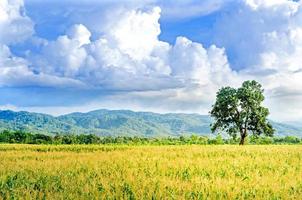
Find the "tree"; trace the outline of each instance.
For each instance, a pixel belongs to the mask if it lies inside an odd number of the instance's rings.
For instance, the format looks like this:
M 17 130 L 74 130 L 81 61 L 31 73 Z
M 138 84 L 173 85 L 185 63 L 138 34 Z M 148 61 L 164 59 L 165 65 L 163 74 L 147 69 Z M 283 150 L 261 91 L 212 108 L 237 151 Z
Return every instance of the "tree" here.
M 217 93 L 216 97 L 216 101 L 212 108 L 210 112 L 211 116 L 214 118 L 214 122 L 211 124 L 211 128 L 212 132 L 220 131 L 224 131 L 234 138 L 236 138 L 240 133 L 240 145 L 244 145 L 249 131 L 250 131 L 255 135 L 259 135 L 263 134 L 267 136 L 273 136 L 274 130 L 269 122 L 268 123 L 267 117 L 269 114 L 269 110 L 262 106 L 262 101 L 263 102 L 265 98 L 263 94 L 264 90 L 262 88 L 261 84 L 253 80 L 254 81 L 245 81 L 240 88 L 237 89 L 229 87 L 224 87 L 220 89 Z

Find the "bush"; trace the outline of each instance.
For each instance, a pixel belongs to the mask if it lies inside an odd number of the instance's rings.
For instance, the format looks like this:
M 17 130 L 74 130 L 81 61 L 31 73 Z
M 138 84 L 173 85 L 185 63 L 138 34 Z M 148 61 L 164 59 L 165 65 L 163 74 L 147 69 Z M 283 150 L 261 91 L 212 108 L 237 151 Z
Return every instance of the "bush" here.
M 220 134 L 214 138 L 210 138 L 203 136 L 192 135 L 189 137 L 182 136 L 178 137 L 156 138 L 132 137 L 127 137 L 123 136 L 113 137 L 109 136 L 105 137 L 101 137 L 96 135 L 91 134 L 87 135 L 82 134 L 80 135 L 62 135 L 56 134 L 55 136 L 51 136 L 42 134 L 34 134 L 21 131 L 11 131 L 5 130 L 0 133 L 0 143 L 11 143 L 34 144 L 116 144 L 139 145 L 145 144 L 164 145 L 184 145 L 188 144 L 192 145 L 195 144 L 204 145 L 211 144 L 215 145 L 228 144 L 238 144 L 238 139 L 232 138 L 224 139 Z M 250 136 L 248 142 L 250 144 L 302 144 L 301 138 L 291 136 L 287 136 L 282 138 L 274 137 L 262 137 Z

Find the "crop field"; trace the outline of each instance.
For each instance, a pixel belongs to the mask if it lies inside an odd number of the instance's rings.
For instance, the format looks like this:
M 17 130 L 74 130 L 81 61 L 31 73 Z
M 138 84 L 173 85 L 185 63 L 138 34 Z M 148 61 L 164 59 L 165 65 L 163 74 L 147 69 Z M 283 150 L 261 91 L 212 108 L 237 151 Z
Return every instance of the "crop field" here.
M 42 145 L 38 146 L 32 145 L 2 145 L 0 147 L 0 199 L 302 199 L 302 145 L 254 145 L 246 146 L 228 145 L 206 146 L 190 145 L 168 146 L 130 146 L 90 145 L 50 146 Z

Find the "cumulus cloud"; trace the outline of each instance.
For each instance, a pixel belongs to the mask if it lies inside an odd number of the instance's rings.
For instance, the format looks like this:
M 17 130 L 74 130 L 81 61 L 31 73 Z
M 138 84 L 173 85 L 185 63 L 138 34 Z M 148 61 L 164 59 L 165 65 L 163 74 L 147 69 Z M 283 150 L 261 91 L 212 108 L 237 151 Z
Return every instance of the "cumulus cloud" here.
M 34 25 L 30 18 L 26 16 L 24 9 L 23 10 L 24 6 L 23 0 L 1 0 L 0 3 L 0 43 L 3 44 L 8 44 L 21 42 L 23 41 L 32 35 L 34 31 L 33 29 L 33 25 Z
M 93 41 L 90 40 L 91 33 L 84 25 L 80 24 L 75 25 L 68 30 L 66 35 L 59 36 L 56 40 L 45 43 L 40 54 L 32 55 L 33 66 L 34 70 L 41 73 L 62 77 L 68 77 L 83 82 L 89 87 L 106 90 L 139 91 L 174 89 L 195 86 L 222 86 L 222 77 L 224 77 L 224 82 L 234 77 L 235 73 L 231 71 L 224 50 L 212 45 L 209 49 L 204 48 L 201 44 L 195 43 L 184 37 L 179 37 L 174 45 L 171 45 L 158 39 L 160 32 L 160 26 L 159 21 L 161 9 L 157 7 L 145 11 L 139 10 L 128 10 L 115 16 L 113 16 L 114 20 L 107 24 L 107 29 L 101 37 Z
M 23 9 L 23 2 L 19 0 L 7 1 L 9 0 L 4 0 L 0 2 L 0 66 L 0 86 L 8 86 L 15 83 L 20 77 L 27 76 L 32 73 L 27 66 L 28 62 L 23 58 L 14 56 L 11 52 L 8 45 L 16 42 L 20 42 L 31 36 L 33 32 L 33 24 L 29 18 L 25 15 Z
M 301 2 L 289 0 L 246 0 L 239 3 L 230 11 L 224 13 L 222 18 L 218 19 L 213 30 L 213 42 L 220 46 L 225 47 L 230 58 L 230 62 L 233 68 L 239 72 L 240 76 L 260 81 L 265 87 L 268 96 L 267 101 L 268 106 L 272 108 L 272 114 L 276 117 L 283 120 L 295 118 L 302 118 L 302 112 L 296 112 L 294 117 L 291 111 L 297 108 L 295 104 L 296 100 L 302 101 L 302 75 L 301 71 L 302 53 L 301 49 L 302 39 Z M 282 107 L 284 112 L 282 114 L 278 108 Z M 293 102 L 290 106 L 288 102 Z
M 77 80 L 71 79 L 64 77 L 59 77 L 55 76 L 45 73 L 37 74 L 30 66 L 31 62 L 24 58 L 16 56 L 11 52 L 10 46 L 19 42 L 21 42 L 29 38 L 34 32 L 33 27 L 33 23 L 29 17 L 25 13 L 24 8 L 24 4 L 22 0 L 2 0 L 0 3 L 0 72 L 0 87 L 26 87 L 30 86 L 49 87 L 60 87 L 64 84 L 64 87 L 70 86 L 69 87 L 76 85 L 78 87 L 83 86 L 83 84 Z
M 61 77 L 72 77 L 78 74 L 79 69 L 84 63 L 87 56 L 87 52 L 83 46 L 90 43 L 90 33 L 84 25 L 78 24 L 80 25 L 75 25 L 68 30 L 68 35 L 59 36 L 56 41 L 46 42 L 43 46 L 40 55 L 34 56 L 33 61 L 33 67 L 37 72 L 42 73 L 49 74 Z
M 210 41 L 213 45 L 206 46 L 182 36 L 177 37 L 174 44 L 170 44 L 159 39 L 161 30 L 159 21 L 162 13 L 172 16 L 182 15 L 177 9 L 171 9 L 171 14 L 167 13 L 167 3 L 149 0 L 145 6 L 131 6 L 138 4 L 133 1 L 130 6 L 119 6 L 111 12 L 103 12 L 99 15 L 91 15 L 99 20 L 93 20 L 93 25 L 86 20 L 68 12 L 66 16 L 75 16 L 76 22 L 53 40 L 40 39 L 38 51 L 27 51 L 22 58 L 13 54 L 9 48 L 17 42 L 22 42 L 33 35 L 33 21 L 26 15 L 22 0 L 2 0 L 0 4 L 0 28 L 9 27 L 9 32 L 0 31 L 0 87 L 49 87 L 60 90 L 60 96 L 66 88 L 65 97 L 75 101 L 80 98 L 70 98 L 77 91 L 77 96 L 86 95 L 90 97 L 80 102 L 83 106 L 85 101 L 90 105 L 89 100 L 96 102 L 93 107 L 132 108 L 144 110 L 190 112 L 201 112 L 206 113 L 214 99 L 216 90 L 225 85 L 237 86 L 245 79 L 255 79 L 264 84 L 268 98 L 266 104 L 270 107 L 275 118 L 283 119 L 290 119 L 293 111 L 297 108 L 302 109 L 296 102 L 302 101 L 302 68 L 301 64 L 302 58 L 302 27 L 301 2 L 286 0 L 255 0 L 233 1 L 231 6 L 226 8 L 218 15 L 213 28 Z M 205 11 L 198 7 L 192 10 L 192 15 L 183 17 L 190 17 L 216 11 L 226 4 L 225 1 L 216 0 L 203 2 L 209 7 Z M 194 1 L 176 3 L 185 7 L 192 6 Z M 60 101 L 67 101 L 63 98 L 56 98 L 56 105 L 60 105 Z M 297 112 L 295 118 L 302 118 L 302 112 Z M 279 113 L 281 107 L 287 114 Z M 158 3 L 163 9 L 153 5 Z M 7 105 L 12 102 L 2 102 Z
M 64 77 L 59 77 L 48 74 L 43 73 L 37 74 L 28 66 L 29 62 L 23 58 L 17 57 L 12 54 L 7 46 L 3 45 L 0 48 L 0 87 L 26 87 L 30 86 L 47 87 L 76 87 L 83 88 L 84 84 L 77 80 L 72 79 Z
M 24 58 L 16 56 L 10 51 L 9 44 L 1 44 L 0 55 L 0 79 L 1 93 L 8 98 L 0 100 L 0 104 L 14 104 L 21 108 L 28 106 L 40 107 L 47 106 L 59 106 L 63 105 L 70 106 L 75 104 L 90 105 L 93 101 L 95 106 L 103 107 L 108 105 L 112 108 L 128 108 L 146 110 L 169 111 L 187 111 L 206 110 L 214 96 L 217 89 L 226 83 L 238 82 L 237 73 L 231 70 L 224 49 L 213 46 L 206 48 L 201 44 L 194 42 L 184 37 L 177 37 L 175 45 L 159 40 L 160 30 L 159 20 L 161 11 L 159 7 L 152 7 L 147 9 L 126 9 L 122 12 L 116 12 L 103 28 L 101 35 L 93 36 L 92 32 L 84 24 L 76 24 L 70 27 L 65 33 L 53 40 L 38 39 L 38 51 L 27 51 Z M 21 3 L 19 7 L 20 14 L 23 8 Z M 26 97 L 30 95 L 34 98 L 30 100 Z M 24 89 L 5 89 L 7 87 Z M 29 20 L 27 16 L 23 14 L 24 19 Z M 21 102 L 16 99 L 28 99 Z M 55 95 L 55 98 L 48 98 Z
M 104 37 L 112 44 L 126 54 L 131 58 L 137 60 L 141 60 L 149 56 L 154 48 L 158 43 L 158 37 L 160 33 L 160 28 L 159 21 L 161 9 L 158 7 L 156 7 L 151 10 L 146 12 L 143 12 L 139 10 L 132 10 L 122 14 L 121 19 L 113 22 L 109 25 Z

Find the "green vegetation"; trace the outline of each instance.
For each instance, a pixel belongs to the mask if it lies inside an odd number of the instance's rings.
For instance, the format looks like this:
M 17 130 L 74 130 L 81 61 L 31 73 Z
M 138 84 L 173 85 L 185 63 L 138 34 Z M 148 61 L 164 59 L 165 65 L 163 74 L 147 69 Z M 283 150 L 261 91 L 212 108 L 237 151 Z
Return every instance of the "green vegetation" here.
M 8 143 L 31 144 L 96 144 L 116 144 L 141 145 L 145 144 L 158 145 L 175 145 L 182 144 L 180 145 L 191 144 L 209 145 L 216 144 L 237 144 L 240 138 L 236 139 L 231 138 L 227 139 L 223 138 L 219 135 L 214 138 L 210 138 L 205 136 L 200 136 L 194 135 L 186 137 L 184 136 L 177 137 L 159 138 L 128 137 L 124 136 L 113 137 L 109 136 L 105 137 L 100 137 L 96 135 L 91 134 L 85 135 L 58 135 L 52 136 L 40 134 L 33 134 L 25 132 L 19 131 L 4 131 L 0 133 L 0 143 Z M 278 137 L 270 138 L 272 137 L 266 137 L 250 136 L 247 142 L 250 144 L 302 144 L 302 139 L 294 136 Z
M 264 90 L 262 88 L 261 84 L 260 84 L 253 80 L 254 81 L 245 81 L 240 88 L 237 89 L 229 87 L 224 87 L 217 92 L 216 101 L 210 113 L 214 120 L 214 121 L 211 127 L 212 132 L 220 131 L 224 131 L 235 139 L 239 133 L 240 139 L 240 145 L 244 145 L 245 141 L 248 136 L 249 132 L 256 136 L 263 134 L 267 136 L 273 136 L 274 130 L 271 124 L 267 119 L 267 117 L 269 114 L 269 110 L 261 105 L 265 98 L 263 94 Z
M 145 112 L 135 112 L 124 110 L 99 110 L 86 113 L 74 113 L 57 117 L 54 117 L 49 115 L 25 112 L 15 112 L 7 110 L 8 111 L 0 111 L 0 131 L 7 130 L 22 130 L 26 132 L 37 134 L 55 135 L 58 134 L 66 135 L 71 134 L 95 134 L 99 136 L 105 136 L 150 137 L 178 137 L 182 135 L 189 136 L 193 134 L 200 136 L 211 136 L 210 124 L 212 123 L 211 116 L 194 114 L 161 114 Z M 298 127 L 281 123 L 271 122 L 276 131 L 275 135 L 279 137 L 291 136 L 302 137 L 302 127 Z
M 25 112 L 0 111 L 0 130 L 22 130 L 27 132 L 52 135 L 61 134 L 95 134 L 101 136 L 123 136 L 156 137 L 169 136 L 190 135 L 194 133 L 201 135 L 205 135 L 210 133 L 209 125 L 211 121 L 210 116 L 179 114 L 161 114 L 142 112 L 135 112 L 124 110 L 118 110 L 114 111 L 106 110 L 98 110 L 87 113 L 74 113 L 57 117 L 54 117 L 49 115 Z
M 301 199 L 302 193 L 302 145 L 249 145 L 245 146 L 233 145 L 198 146 L 194 145 L 160 146 L 98 145 L 28 145 L 0 144 L 0 199 L 116 199 L 262 199 Z

